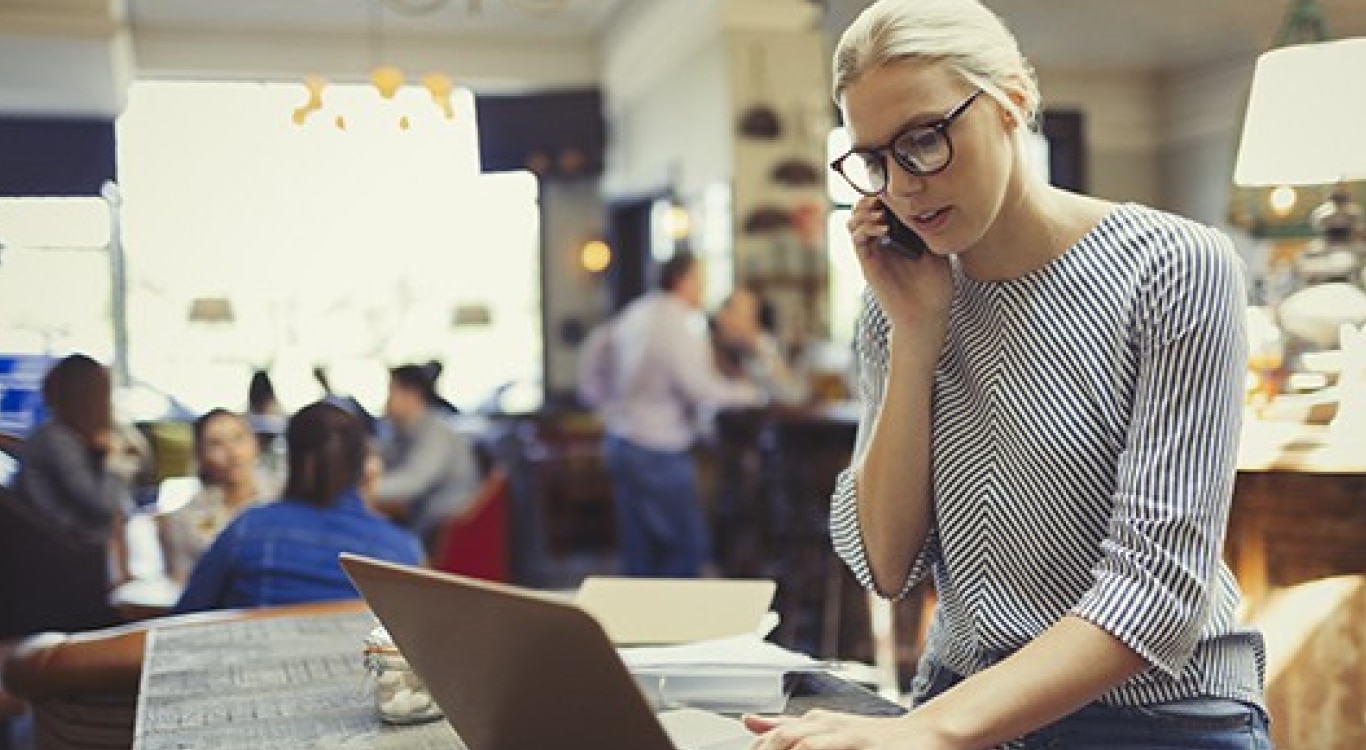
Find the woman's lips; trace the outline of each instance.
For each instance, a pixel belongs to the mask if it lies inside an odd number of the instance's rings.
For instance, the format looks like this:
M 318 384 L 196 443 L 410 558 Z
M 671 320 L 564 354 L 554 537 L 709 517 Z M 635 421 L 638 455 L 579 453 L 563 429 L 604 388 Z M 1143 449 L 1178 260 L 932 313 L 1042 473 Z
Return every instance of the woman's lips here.
M 911 217 L 913 226 L 917 231 L 926 234 L 935 234 L 948 223 L 951 211 L 950 207 L 941 208 L 916 214 Z

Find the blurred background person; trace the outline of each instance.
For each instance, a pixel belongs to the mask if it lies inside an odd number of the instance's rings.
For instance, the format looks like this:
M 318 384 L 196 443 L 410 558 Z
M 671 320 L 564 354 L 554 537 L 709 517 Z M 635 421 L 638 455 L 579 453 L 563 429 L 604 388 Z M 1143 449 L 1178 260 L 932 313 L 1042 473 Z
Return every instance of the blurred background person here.
M 440 527 L 469 504 L 480 482 L 480 472 L 472 439 L 456 430 L 450 419 L 455 410 L 436 391 L 439 366 L 408 364 L 392 369 L 385 409 L 388 424 L 381 437 L 382 472 L 374 488 L 377 507 L 421 538 L 428 551 L 433 550 Z
M 84 354 L 72 354 L 57 362 L 46 374 L 41 387 L 48 418 L 28 435 L 14 485 L 20 498 L 63 531 L 84 541 L 110 544 L 124 507 L 129 501 L 127 480 L 114 469 L 127 464 L 119 459 L 118 440 L 113 418 L 111 377 L 106 367 Z M 116 580 L 123 577 L 119 571 L 114 571 Z
M 216 538 L 198 562 L 174 611 L 184 612 L 237 607 L 256 607 L 354 598 L 358 596 L 336 559 L 346 551 L 406 564 L 420 564 L 423 556 L 417 540 L 368 507 L 357 490 L 364 477 L 368 441 L 358 420 L 346 410 L 329 402 L 316 402 L 299 411 L 288 422 L 285 435 L 289 468 L 282 499 L 245 510 Z
M 696 417 L 700 410 L 764 403 L 764 391 L 746 380 L 731 381 L 718 372 L 707 336 L 706 320 L 700 311 L 703 288 L 702 271 L 695 256 L 681 251 L 660 266 L 656 289 L 628 305 L 586 344 L 580 371 L 592 380 L 581 385 L 581 393 L 601 411 L 605 429 L 604 453 L 616 505 L 623 574 L 637 576 L 694 577 L 710 559 L 710 537 L 699 497 L 697 473 L 690 451 L 698 436 Z
M 771 307 L 767 326 L 764 319 L 762 301 L 752 289 L 741 286 L 731 292 L 712 315 L 710 328 L 713 351 L 718 371 L 727 378 L 748 380 L 760 388 L 776 403 L 797 404 L 806 401 L 809 391 L 803 375 L 787 361 L 782 345 L 772 329 Z
M 268 462 L 274 464 L 273 468 L 278 469 L 282 458 L 279 454 L 279 438 L 283 434 L 287 417 L 287 413 L 278 399 L 272 378 L 267 370 L 261 369 L 253 372 L 248 385 L 247 418 L 250 426 L 257 439 L 260 452 Z
M 193 446 L 200 488 L 185 506 L 157 517 L 167 576 L 183 584 L 200 556 L 224 528 L 247 507 L 277 497 L 280 489 L 280 479 L 261 465 L 257 440 L 245 415 L 217 407 L 202 416 L 193 424 Z

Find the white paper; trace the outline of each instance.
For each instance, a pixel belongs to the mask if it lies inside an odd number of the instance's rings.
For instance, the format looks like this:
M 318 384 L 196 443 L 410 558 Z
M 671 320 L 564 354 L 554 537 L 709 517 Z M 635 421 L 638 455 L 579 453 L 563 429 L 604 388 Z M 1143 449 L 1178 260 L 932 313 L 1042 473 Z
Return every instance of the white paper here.
M 691 667 L 742 668 L 750 671 L 766 669 L 781 672 L 820 668 L 820 663 L 808 656 L 763 640 L 755 634 L 740 635 L 671 646 L 639 647 L 621 647 L 618 651 L 624 663 L 633 671 L 640 668 Z

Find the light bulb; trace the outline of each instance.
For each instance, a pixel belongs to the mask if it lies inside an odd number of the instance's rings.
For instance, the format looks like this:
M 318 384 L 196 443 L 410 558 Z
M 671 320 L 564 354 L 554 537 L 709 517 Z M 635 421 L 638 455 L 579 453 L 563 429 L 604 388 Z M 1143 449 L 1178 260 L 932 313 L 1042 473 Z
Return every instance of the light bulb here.
M 375 68 L 371 74 L 371 82 L 383 98 L 392 99 L 404 82 L 404 75 L 398 67 L 390 65 L 384 65 Z
M 580 261 L 584 269 L 592 273 L 597 273 L 606 269 L 611 263 L 612 255 L 610 246 L 605 242 L 599 239 L 594 239 L 585 243 L 580 250 Z

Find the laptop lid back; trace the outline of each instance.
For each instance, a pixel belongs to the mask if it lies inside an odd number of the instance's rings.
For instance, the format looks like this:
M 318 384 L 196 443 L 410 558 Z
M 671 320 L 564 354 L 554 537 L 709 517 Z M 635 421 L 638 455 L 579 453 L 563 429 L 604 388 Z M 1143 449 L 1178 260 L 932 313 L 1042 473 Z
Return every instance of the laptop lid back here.
M 527 750 L 531 748 L 600 748 L 604 750 L 671 750 L 672 745 L 596 620 L 571 604 L 525 590 L 343 553 L 342 566 L 470 750 Z

